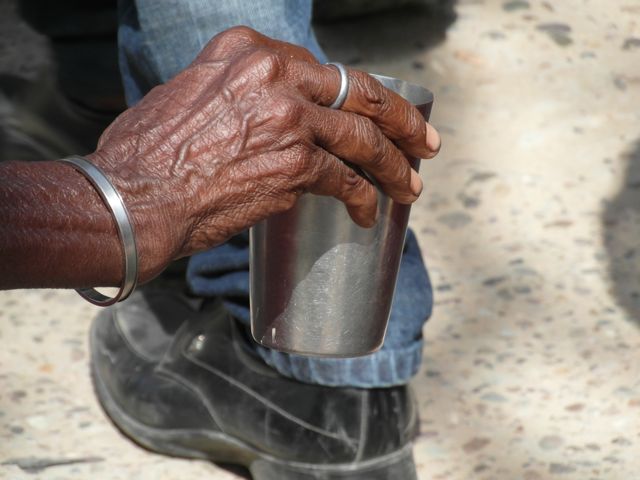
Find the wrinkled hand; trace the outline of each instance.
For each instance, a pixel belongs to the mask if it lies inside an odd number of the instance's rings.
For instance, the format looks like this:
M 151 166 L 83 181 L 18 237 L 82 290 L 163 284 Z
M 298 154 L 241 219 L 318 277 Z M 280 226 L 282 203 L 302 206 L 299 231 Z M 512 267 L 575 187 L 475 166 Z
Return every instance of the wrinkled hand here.
M 438 152 L 440 141 L 438 134 L 411 105 L 363 72 L 351 70 L 349 95 L 341 111 L 327 108 L 337 96 L 340 80 L 336 67 L 320 65 L 306 49 L 270 39 L 246 27 L 235 27 L 213 38 L 191 65 L 166 84 L 153 89 L 139 104 L 120 115 L 101 137 L 97 151 L 89 157 L 112 178 L 134 218 L 143 278 L 152 278 L 172 260 L 216 245 L 268 216 L 289 209 L 304 192 L 333 196 L 344 202 L 353 220 L 364 227 L 373 225 L 376 213 L 376 191 L 371 185 L 339 159 L 354 163 L 376 178 L 386 193 L 401 204 L 416 201 L 423 184 L 401 151 L 413 157 L 430 158 Z

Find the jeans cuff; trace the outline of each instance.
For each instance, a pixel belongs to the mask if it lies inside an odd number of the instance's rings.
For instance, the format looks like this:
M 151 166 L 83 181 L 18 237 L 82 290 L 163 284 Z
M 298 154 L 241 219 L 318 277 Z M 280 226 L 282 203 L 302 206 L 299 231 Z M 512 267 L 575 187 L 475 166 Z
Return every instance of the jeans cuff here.
M 301 382 L 337 387 L 378 388 L 405 385 L 417 372 L 421 363 L 423 342 L 419 339 L 406 348 L 383 349 L 373 354 L 361 357 L 341 359 L 309 357 L 284 353 L 262 347 L 258 347 L 258 352 L 265 362 L 282 375 Z

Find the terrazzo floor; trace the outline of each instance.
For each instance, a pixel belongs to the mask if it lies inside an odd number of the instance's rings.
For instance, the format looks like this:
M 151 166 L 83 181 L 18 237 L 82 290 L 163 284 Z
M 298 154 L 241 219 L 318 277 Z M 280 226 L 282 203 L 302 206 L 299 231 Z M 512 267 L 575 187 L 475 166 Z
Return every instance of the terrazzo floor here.
M 457 15 L 402 13 L 319 28 L 322 41 L 334 58 L 363 69 L 392 75 L 432 87 L 437 100 L 432 119 L 443 135 L 443 151 L 437 159 L 424 164 L 425 191 L 413 211 L 411 221 L 421 243 L 435 288 L 435 313 L 425 328 L 424 365 L 413 383 L 419 397 L 422 426 L 414 450 L 421 480 L 631 480 L 640 478 L 640 210 L 640 4 L 635 0 L 494 1 L 463 0 L 454 6 Z M 87 331 L 96 310 L 69 291 L 31 291 L 0 292 L 0 479 L 237 479 L 245 477 L 209 463 L 167 458 L 147 452 L 124 438 L 108 421 L 94 398 L 88 370 Z

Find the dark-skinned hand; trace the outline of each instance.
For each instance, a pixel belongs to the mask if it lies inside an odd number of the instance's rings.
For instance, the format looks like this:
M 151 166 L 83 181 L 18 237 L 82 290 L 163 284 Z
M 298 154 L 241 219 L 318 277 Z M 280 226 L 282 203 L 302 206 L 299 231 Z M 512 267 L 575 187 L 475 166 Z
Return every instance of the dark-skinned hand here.
M 431 158 L 439 151 L 440 137 L 412 105 L 365 73 L 351 69 L 349 95 L 340 111 L 328 108 L 337 95 L 341 78 L 336 67 L 319 64 L 306 49 L 271 39 L 245 27 L 234 27 L 213 38 L 191 65 L 167 83 L 150 91 L 139 103 L 119 116 L 100 138 L 98 149 L 87 157 L 105 171 L 120 192 L 134 220 L 140 254 L 142 279 L 154 276 L 172 260 L 215 246 L 268 216 L 289 209 L 304 192 L 332 196 L 344 202 L 353 220 L 363 227 L 374 225 L 377 194 L 374 187 L 342 162 L 346 160 L 368 172 L 395 201 L 406 204 L 417 200 L 423 184 L 404 156 Z

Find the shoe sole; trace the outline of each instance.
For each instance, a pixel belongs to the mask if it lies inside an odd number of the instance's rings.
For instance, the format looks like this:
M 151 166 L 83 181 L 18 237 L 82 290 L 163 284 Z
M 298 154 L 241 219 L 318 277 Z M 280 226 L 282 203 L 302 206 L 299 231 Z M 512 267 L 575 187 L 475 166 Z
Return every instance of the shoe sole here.
M 283 461 L 265 454 L 225 433 L 191 429 L 161 429 L 147 426 L 128 415 L 111 396 L 108 389 L 96 372 L 92 358 L 91 365 L 91 374 L 96 394 L 105 412 L 117 428 L 133 441 L 143 447 L 158 453 L 179 457 L 208 460 L 215 462 L 237 464 L 248 468 L 254 480 L 417 480 L 412 448 L 410 443 L 400 450 L 369 461 L 338 464 L 314 464 Z M 95 352 L 96 341 L 93 328 L 91 334 L 91 353 Z

